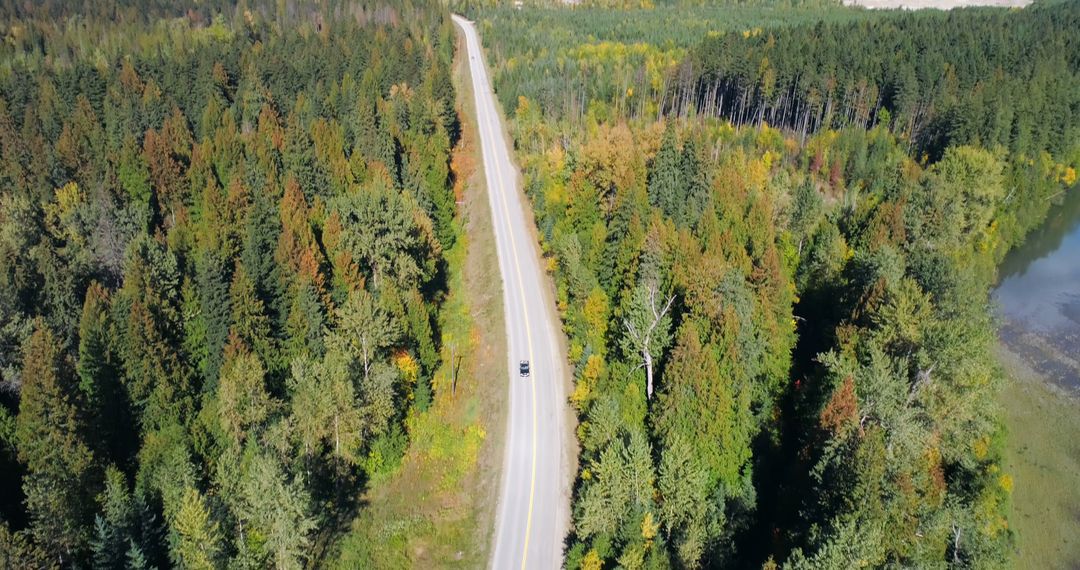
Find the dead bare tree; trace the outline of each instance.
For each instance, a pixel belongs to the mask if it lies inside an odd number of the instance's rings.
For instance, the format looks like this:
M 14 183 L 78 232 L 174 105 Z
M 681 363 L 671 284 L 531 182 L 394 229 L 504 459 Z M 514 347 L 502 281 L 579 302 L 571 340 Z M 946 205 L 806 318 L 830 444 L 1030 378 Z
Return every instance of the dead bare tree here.
M 664 303 L 662 307 L 657 304 L 658 292 L 656 282 L 651 282 L 645 287 L 646 295 L 644 310 L 635 315 L 640 319 L 636 324 L 634 318 L 627 318 L 623 321 L 630 340 L 642 356 L 642 364 L 638 367 L 644 367 L 646 371 L 646 385 L 647 399 L 651 399 L 654 385 L 654 350 L 660 351 L 666 343 L 668 332 L 665 327 L 661 326 L 675 299 L 674 295 L 670 296 Z M 658 332 L 665 337 L 660 346 L 656 346 Z

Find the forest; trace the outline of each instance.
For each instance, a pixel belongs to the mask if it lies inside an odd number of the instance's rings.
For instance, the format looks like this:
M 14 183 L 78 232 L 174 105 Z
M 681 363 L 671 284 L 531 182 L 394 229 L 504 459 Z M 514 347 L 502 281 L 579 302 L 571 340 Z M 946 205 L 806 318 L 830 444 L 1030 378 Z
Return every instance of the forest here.
M 406 0 L 372 3 L 343 1 L 12 2 L 0 4 L 0 267 L 0 568 L 300 568 L 330 563 L 368 480 L 397 468 L 408 441 L 407 418 L 429 407 L 442 344 L 437 322 L 447 290 L 447 252 L 458 236 L 449 152 L 460 135 L 450 70 L 455 37 L 445 8 Z
M 1038 4 L 1025 10 L 969 9 L 947 12 L 894 13 L 822 8 L 821 17 L 761 1 L 733 7 L 731 21 L 700 19 L 692 9 L 599 10 L 523 7 L 520 18 L 540 23 L 553 41 L 528 33 L 506 6 L 469 5 L 484 38 L 498 96 L 508 114 L 568 336 L 581 450 L 566 563 L 571 568 L 763 567 L 806 568 L 913 567 L 1009 568 L 1014 540 L 1007 516 L 1014 482 L 1000 461 L 1006 432 L 996 398 L 1004 379 L 992 351 L 997 333 L 988 296 L 999 259 L 1041 221 L 1065 192 L 1074 191 L 1080 160 L 1080 4 Z
M 535 217 L 568 343 L 579 452 L 564 564 L 571 569 L 745 567 L 755 568 L 1009 567 L 1015 545 L 1008 513 L 1015 482 L 1001 462 L 1007 428 L 997 407 L 1004 376 L 992 352 L 997 331 L 988 293 L 999 261 L 1076 185 L 1080 160 L 1080 2 L 1041 2 L 1022 10 L 980 9 L 914 13 L 849 9 L 828 0 L 589 1 L 575 8 L 467 0 L 449 4 L 477 21 Z M 424 414 L 439 405 L 450 336 L 468 337 L 467 311 L 454 293 L 464 253 L 454 150 L 465 137 L 452 71 L 456 37 L 446 4 L 416 0 L 0 1 L 0 428 L 0 568 L 288 568 L 421 566 L 396 540 L 431 521 L 366 520 L 367 490 L 401 470 L 418 439 L 444 459 L 455 444 L 474 456 L 483 427 L 453 429 Z M 406 503 L 428 497 L 406 482 L 394 488 Z M 399 549 L 388 564 L 378 550 Z

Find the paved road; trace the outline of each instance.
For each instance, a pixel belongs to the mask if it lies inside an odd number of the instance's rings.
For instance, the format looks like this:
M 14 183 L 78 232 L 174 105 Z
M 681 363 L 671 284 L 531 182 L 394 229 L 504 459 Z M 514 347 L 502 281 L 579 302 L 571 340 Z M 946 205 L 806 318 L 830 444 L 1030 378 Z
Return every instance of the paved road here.
M 532 228 L 532 217 L 524 215 L 528 203 L 518 187 L 518 171 L 511 160 L 483 58 L 479 38 L 472 23 L 455 15 L 454 21 L 463 30 L 466 41 L 491 210 L 503 288 L 510 378 L 505 453 L 490 566 L 497 570 L 524 568 L 554 569 L 562 565 L 562 543 L 568 527 L 570 471 L 567 424 L 569 413 L 566 395 L 565 358 L 557 341 L 558 319 L 549 296 L 550 284 L 543 268 Z M 518 376 L 519 360 L 530 360 L 532 373 L 527 379 Z

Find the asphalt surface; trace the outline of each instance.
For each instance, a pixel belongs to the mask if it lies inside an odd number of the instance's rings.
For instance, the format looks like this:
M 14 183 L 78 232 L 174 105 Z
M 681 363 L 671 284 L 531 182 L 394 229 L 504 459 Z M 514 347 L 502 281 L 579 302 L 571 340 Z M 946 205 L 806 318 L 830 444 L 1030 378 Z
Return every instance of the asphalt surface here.
M 570 483 L 567 387 L 565 360 L 557 335 L 561 332 L 550 294 L 550 280 L 542 268 L 531 215 L 525 215 L 529 204 L 518 186 L 519 172 L 512 161 L 484 61 L 479 37 L 472 23 L 456 15 L 453 19 L 465 34 L 487 185 L 502 280 L 508 353 L 509 389 L 506 440 L 490 567 L 496 569 L 536 568 L 547 569 L 562 567 L 562 544 L 569 524 L 569 487 Z M 519 361 L 529 360 L 531 372 L 527 378 L 519 375 Z

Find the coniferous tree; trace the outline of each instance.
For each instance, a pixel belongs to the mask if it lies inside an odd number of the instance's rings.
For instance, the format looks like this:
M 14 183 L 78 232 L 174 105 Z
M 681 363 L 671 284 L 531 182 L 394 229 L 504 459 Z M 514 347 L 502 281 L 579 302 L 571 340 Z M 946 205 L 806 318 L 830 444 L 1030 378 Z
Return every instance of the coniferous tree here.
M 158 522 L 139 493 L 131 493 L 124 475 L 112 466 L 105 472 L 105 487 L 98 499 L 101 511 L 95 516 L 94 535 L 91 542 L 93 555 L 92 560 L 94 568 L 124 569 L 149 568 L 151 558 L 159 544 Z
M 250 453 L 241 484 L 240 517 L 249 523 L 250 532 L 263 536 L 265 541 L 261 546 L 267 555 L 264 563 L 283 570 L 303 568 L 311 553 L 311 535 L 316 526 L 316 520 L 311 511 L 311 500 L 305 488 L 305 482 L 301 476 L 290 480 L 275 459 L 263 453 Z
M 91 448 L 84 439 L 87 432 L 84 403 L 78 388 L 70 361 L 63 355 L 54 335 L 40 321 L 26 347 L 23 363 L 21 396 L 15 434 L 19 445 L 19 460 L 27 466 L 24 488 L 33 536 L 59 564 L 76 564 L 86 556 L 93 510 L 92 499 L 100 477 Z
M 25 568 L 29 570 L 52 570 L 61 568 L 58 560 L 32 541 L 26 531 L 12 532 L 6 521 L 0 521 L 0 566 L 7 568 Z
M 80 322 L 78 354 L 76 370 L 79 380 L 79 388 L 86 405 L 90 442 L 100 459 L 108 458 L 115 462 L 125 462 L 131 459 L 136 446 L 130 409 L 122 382 L 119 359 L 112 345 L 115 331 L 111 316 L 110 294 L 96 281 L 88 288 Z
M 197 306 L 197 314 L 189 317 L 193 325 L 202 330 L 202 341 L 189 349 L 198 360 L 205 384 L 203 389 L 213 389 L 222 364 L 224 347 L 228 336 L 232 309 L 228 286 L 229 280 L 227 262 L 221 258 L 218 252 L 204 250 L 196 262 L 196 271 L 195 284 L 200 296 Z
M 334 352 L 327 355 L 322 362 L 312 362 L 302 358 L 294 361 L 289 385 L 291 394 L 291 415 L 299 445 L 304 454 L 310 457 L 328 456 L 355 464 L 359 462 L 358 450 L 362 442 L 363 421 L 348 363 L 340 353 Z
M 239 447 L 256 434 L 274 410 L 274 403 L 267 392 L 264 379 L 265 373 L 264 368 L 256 355 L 252 354 L 238 337 L 233 336 L 226 350 L 226 357 L 217 392 L 219 401 L 217 405 L 221 427 L 234 446 Z
M 188 488 L 183 494 L 178 511 L 172 524 L 178 536 L 178 544 L 173 552 L 174 562 L 187 568 L 202 570 L 211 570 L 218 567 L 222 551 L 222 537 L 218 522 L 213 520 L 202 496 L 196 489 Z
M 694 138 L 690 137 L 685 142 L 682 150 L 680 164 L 680 173 L 685 193 L 679 200 L 681 205 L 677 219 L 678 224 L 682 226 L 695 227 L 710 199 L 711 190 L 706 170 L 701 163 Z
M 317 295 L 315 288 L 309 281 L 303 280 L 294 287 L 295 292 L 285 326 L 286 337 L 283 346 L 286 356 L 290 362 L 301 356 L 307 356 L 317 358 L 321 357 L 325 351 L 324 334 L 326 323 L 325 309 Z
M 684 192 L 684 180 L 675 129 L 672 125 L 668 125 L 664 132 L 660 148 L 655 157 L 650 172 L 648 190 L 649 202 L 667 216 L 672 217 L 678 215 L 683 206 Z
M 229 334 L 253 350 L 261 360 L 270 361 L 276 355 L 275 346 L 271 333 L 271 323 L 261 299 L 257 296 L 254 284 L 241 264 L 235 271 L 229 291 L 229 305 L 232 311 L 229 329 Z

